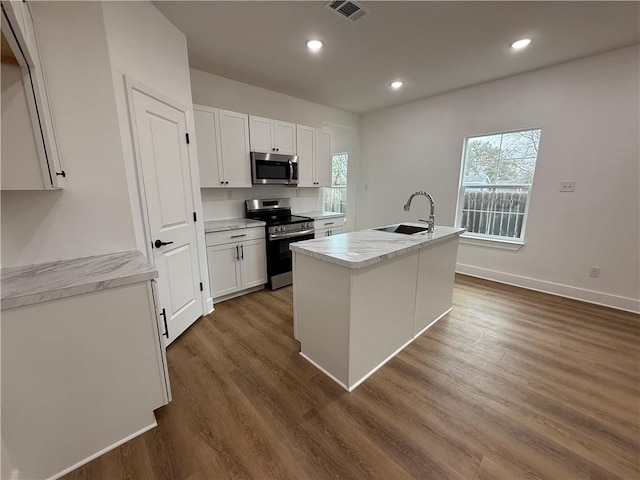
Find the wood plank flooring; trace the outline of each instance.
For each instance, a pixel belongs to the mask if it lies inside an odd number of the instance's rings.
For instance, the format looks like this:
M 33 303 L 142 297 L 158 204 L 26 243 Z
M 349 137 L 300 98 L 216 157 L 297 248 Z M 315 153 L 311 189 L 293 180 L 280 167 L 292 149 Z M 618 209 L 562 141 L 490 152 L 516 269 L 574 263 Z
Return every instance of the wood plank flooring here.
M 347 393 L 298 355 L 299 345 L 292 337 L 292 290 L 261 291 L 216 305 L 215 313 L 200 320 L 170 346 L 167 353 L 174 401 L 156 412 L 159 426 L 67 475 L 66 479 L 447 479 L 640 479 L 640 317 L 632 314 L 457 275 L 452 311 L 352 393 Z

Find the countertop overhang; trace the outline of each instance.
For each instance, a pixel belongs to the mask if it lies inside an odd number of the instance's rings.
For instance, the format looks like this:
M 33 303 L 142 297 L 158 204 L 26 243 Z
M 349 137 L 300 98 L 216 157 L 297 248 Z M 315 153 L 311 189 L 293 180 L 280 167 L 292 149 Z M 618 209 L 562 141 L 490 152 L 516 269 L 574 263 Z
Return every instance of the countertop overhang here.
M 465 229 L 456 227 L 436 226 L 434 233 L 421 233 L 410 235 L 386 232 L 373 229 L 357 231 L 323 238 L 292 243 L 289 248 L 294 252 L 348 268 L 355 269 L 366 267 L 403 254 L 456 237 L 463 233 Z M 423 223 L 402 222 L 402 224 L 425 227 Z
M 140 251 L 120 252 L 31 265 L 20 267 L 4 268 L 0 273 L 0 306 L 2 311 L 14 308 L 73 296 L 150 280 L 158 277 L 158 272 Z

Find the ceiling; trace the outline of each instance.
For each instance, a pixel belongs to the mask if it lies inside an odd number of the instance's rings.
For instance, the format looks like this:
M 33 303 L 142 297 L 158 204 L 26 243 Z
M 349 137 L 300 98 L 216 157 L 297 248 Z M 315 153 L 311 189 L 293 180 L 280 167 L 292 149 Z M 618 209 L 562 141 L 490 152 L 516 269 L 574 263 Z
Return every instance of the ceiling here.
M 363 113 L 435 95 L 449 91 L 638 43 L 640 39 L 640 2 L 600 2 L 560 1 L 537 2 L 469 2 L 387 1 L 361 2 L 370 12 L 353 23 L 328 10 L 323 1 L 230 1 L 155 1 L 157 8 L 187 36 L 190 67 L 242 82 L 356 113 Z M 509 48 L 511 41 L 528 36 L 534 41 L 528 48 L 516 52 Z M 311 38 L 320 38 L 325 47 L 316 55 L 308 51 L 304 43 Z M 396 79 L 402 79 L 406 84 L 396 92 L 387 85 Z

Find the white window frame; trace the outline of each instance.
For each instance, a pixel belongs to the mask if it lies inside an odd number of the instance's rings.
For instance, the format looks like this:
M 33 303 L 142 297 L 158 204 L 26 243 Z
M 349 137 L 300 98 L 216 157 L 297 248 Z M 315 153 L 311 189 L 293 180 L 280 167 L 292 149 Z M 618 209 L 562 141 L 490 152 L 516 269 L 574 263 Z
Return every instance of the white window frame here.
M 462 228 L 462 224 L 465 188 L 487 188 L 496 190 L 502 188 L 527 188 L 527 200 L 523 216 L 522 228 L 519 238 L 485 234 L 465 231 L 461 236 L 461 242 L 469 244 L 478 245 L 511 250 L 518 250 L 525 245 L 525 238 L 529 211 L 532 198 L 532 189 L 539 163 L 540 157 L 540 147 L 538 144 L 538 152 L 536 159 L 535 167 L 531 184 L 527 185 L 521 184 L 503 184 L 469 185 L 465 186 L 463 182 L 468 143 L 470 139 L 481 137 L 499 135 L 534 130 L 540 130 L 542 135 L 542 127 L 530 127 L 496 132 L 470 135 L 464 138 L 463 143 L 460 174 L 458 188 L 458 197 L 456 210 L 455 225 Z

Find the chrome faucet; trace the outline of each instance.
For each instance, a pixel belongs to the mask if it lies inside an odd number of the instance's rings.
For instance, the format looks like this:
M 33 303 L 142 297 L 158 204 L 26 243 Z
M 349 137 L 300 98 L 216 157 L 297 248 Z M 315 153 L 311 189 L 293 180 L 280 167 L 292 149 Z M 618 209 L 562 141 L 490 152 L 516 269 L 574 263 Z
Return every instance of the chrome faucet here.
M 405 212 L 410 210 L 411 203 L 414 197 L 420 195 L 425 196 L 429 200 L 430 204 L 429 220 L 419 219 L 420 222 L 426 222 L 428 225 L 427 233 L 433 233 L 435 228 L 434 200 L 430 194 L 423 191 L 418 191 L 412 194 L 411 194 L 404 206 Z

